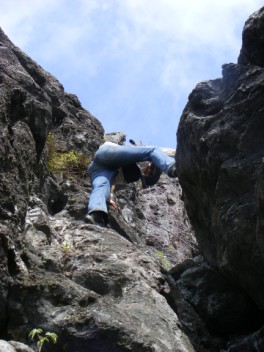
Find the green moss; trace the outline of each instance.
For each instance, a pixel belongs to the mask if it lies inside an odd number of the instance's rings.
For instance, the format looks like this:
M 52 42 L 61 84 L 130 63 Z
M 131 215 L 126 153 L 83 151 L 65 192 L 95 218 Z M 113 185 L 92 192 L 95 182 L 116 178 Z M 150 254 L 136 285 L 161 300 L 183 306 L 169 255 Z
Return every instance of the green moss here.
M 55 174 L 62 174 L 67 178 L 83 177 L 87 176 L 87 168 L 90 161 L 90 156 L 83 153 L 79 153 L 74 150 L 71 150 L 67 152 L 61 152 L 57 150 L 55 138 L 53 134 L 49 133 L 47 140 L 48 155 L 48 159 L 47 163 L 49 171 Z
M 156 250 L 155 253 L 160 259 L 161 264 L 164 269 L 168 271 L 172 268 L 172 264 L 170 262 L 166 257 L 166 256 L 162 251 Z

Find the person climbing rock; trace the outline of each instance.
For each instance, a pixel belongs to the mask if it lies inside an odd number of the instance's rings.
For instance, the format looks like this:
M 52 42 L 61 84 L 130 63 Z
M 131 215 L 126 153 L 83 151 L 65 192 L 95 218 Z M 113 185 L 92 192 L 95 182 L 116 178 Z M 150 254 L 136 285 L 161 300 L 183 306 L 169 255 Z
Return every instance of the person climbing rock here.
M 93 160 L 89 166 L 88 171 L 92 186 L 92 192 L 90 196 L 88 207 L 88 213 L 85 218 L 86 223 L 96 224 L 102 226 L 107 226 L 108 220 L 107 202 L 110 200 L 111 187 L 115 184 L 129 183 L 141 180 L 143 189 L 149 187 L 157 183 L 162 172 L 166 173 L 169 177 L 173 178 L 177 177 L 175 162 L 174 158 L 168 155 L 160 148 L 152 146 L 134 146 L 120 145 L 110 142 L 105 142 L 96 152 Z

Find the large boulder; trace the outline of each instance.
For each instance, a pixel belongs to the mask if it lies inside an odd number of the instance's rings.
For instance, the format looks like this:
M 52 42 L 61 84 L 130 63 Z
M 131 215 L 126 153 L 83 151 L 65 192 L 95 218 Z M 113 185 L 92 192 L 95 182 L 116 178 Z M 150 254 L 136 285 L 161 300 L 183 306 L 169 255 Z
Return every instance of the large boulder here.
M 264 261 L 263 220 L 264 198 L 263 194 L 264 142 L 263 134 L 264 128 L 263 112 L 264 108 L 263 92 L 264 82 L 264 58 L 263 54 L 264 32 L 264 10 L 263 8 L 251 16 L 246 23 L 243 34 L 243 44 L 239 58 L 238 64 L 227 64 L 223 66 L 223 78 L 199 83 L 189 96 L 189 100 L 182 115 L 177 134 L 178 141 L 177 154 L 177 166 L 180 182 L 183 189 L 185 204 L 198 241 L 200 250 L 210 264 L 221 271 L 235 283 L 241 286 L 263 312 L 264 306 Z

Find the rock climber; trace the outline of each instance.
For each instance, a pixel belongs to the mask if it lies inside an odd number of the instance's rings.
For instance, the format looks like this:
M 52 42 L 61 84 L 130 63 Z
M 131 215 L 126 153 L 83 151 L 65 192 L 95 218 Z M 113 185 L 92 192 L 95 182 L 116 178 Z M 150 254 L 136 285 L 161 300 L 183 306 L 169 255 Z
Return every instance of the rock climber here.
M 177 177 L 175 162 L 174 158 L 166 154 L 161 148 L 150 146 L 140 146 L 120 145 L 110 142 L 105 142 L 96 152 L 93 160 L 89 166 L 88 171 L 92 186 L 92 192 L 90 196 L 88 207 L 88 213 L 85 218 L 86 223 L 96 224 L 104 227 L 107 226 L 108 221 L 107 202 L 110 200 L 111 186 L 115 184 L 129 183 L 141 180 L 144 189 L 157 183 L 162 172 L 165 172 L 168 176 L 173 178 Z

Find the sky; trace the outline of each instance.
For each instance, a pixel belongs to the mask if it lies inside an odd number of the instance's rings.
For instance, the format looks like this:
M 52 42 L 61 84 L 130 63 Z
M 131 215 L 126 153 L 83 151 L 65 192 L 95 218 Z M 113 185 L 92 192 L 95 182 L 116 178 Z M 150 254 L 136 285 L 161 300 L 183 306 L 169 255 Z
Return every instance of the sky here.
M 236 63 L 242 43 L 242 32 L 245 22 L 251 14 L 263 6 L 263 1 L 257 0 L 106 0 L 0 0 L 0 26 L 12 42 L 60 81 L 66 92 L 76 94 L 84 108 L 101 121 L 106 133 L 121 131 L 127 135 L 127 141 L 131 138 L 140 144 L 176 148 L 176 131 L 183 110 L 188 101 L 188 96 L 199 82 L 222 77 L 222 65 L 226 63 Z

